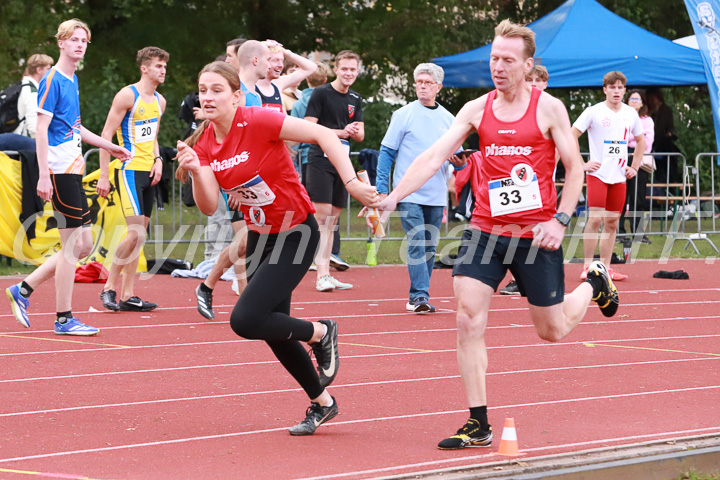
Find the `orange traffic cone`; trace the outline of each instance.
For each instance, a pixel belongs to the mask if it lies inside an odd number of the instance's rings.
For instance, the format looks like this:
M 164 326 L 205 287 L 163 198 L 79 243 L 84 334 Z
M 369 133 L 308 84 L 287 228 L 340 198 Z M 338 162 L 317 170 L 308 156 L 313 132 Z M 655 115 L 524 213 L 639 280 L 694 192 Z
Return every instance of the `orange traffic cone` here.
M 524 455 L 523 453 L 519 453 L 519 449 L 515 425 L 514 418 L 506 418 L 502 434 L 499 451 L 493 455 L 498 455 L 514 457 Z

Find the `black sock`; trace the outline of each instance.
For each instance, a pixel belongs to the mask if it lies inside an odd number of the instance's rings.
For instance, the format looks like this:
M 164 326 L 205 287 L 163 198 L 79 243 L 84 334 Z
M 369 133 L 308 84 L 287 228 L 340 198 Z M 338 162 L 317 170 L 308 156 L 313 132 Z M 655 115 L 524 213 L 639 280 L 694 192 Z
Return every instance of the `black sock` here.
M 25 281 L 22 281 L 19 287 L 20 294 L 24 297 L 27 298 L 33 293 L 34 289 L 28 285 Z
M 592 298 L 596 298 L 602 290 L 603 284 L 601 277 L 596 275 L 589 275 L 585 281 L 590 284 L 593 290 L 593 294 Z
M 68 319 L 73 318 L 72 313 L 71 311 L 67 311 L 65 312 L 57 312 L 57 321 L 62 324 L 66 323 Z
M 213 291 L 213 289 L 209 288 L 204 282 L 200 284 L 200 290 L 205 293 L 212 293 Z
M 487 406 L 482 406 L 478 407 L 470 407 L 470 418 L 477 420 L 480 424 L 483 431 L 488 431 L 489 427 L 487 416 Z

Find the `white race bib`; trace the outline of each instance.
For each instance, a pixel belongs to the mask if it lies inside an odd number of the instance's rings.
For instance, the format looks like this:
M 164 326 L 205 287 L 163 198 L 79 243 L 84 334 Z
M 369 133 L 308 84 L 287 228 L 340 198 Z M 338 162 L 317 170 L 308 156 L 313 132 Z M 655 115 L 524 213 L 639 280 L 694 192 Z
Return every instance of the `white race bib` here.
M 243 184 L 230 189 L 223 189 L 227 194 L 232 196 L 238 200 L 241 204 L 253 207 L 265 206 L 273 203 L 276 197 L 270 188 L 262 179 L 258 174 L 253 179 Z
M 622 161 L 626 161 L 628 156 L 628 146 L 626 140 L 605 140 L 603 144 L 603 163 L 607 161 L 611 161 L 620 163 Z
M 81 136 L 79 132 L 73 132 L 73 146 L 78 149 L 82 150 L 82 140 Z
M 488 182 L 488 187 L 491 213 L 493 217 L 514 213 L 542 208 L 542 202 L 537 177 L 531 166 L 524 164 L 517 164 L 511 171 L 511 176 L 506 178 L 498 179 Z
M 155 140 L 158 129 L 158 123 L 159 123 L 157 119 L 150 119 L 146 120 L 140 120 L 134 123 L 134 134 L 135 144 L 143 143 Z

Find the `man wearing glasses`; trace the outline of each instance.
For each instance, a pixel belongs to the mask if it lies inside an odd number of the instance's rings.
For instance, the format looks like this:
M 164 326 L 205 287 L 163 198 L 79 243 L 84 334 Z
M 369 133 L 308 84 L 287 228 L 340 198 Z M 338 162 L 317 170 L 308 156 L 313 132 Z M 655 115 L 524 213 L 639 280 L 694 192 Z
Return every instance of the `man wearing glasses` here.
M 426 150 L 447 131 L 454 119 L 453 115 L 436 102 L 436 97 L 442 86 L 444 71 L 440 66 L 430 63 L 424 63 L 417 66 L 414 71 L 415 88 L 418 99 L 394 112 L 388 129 L 382 141 L 378 163 L 376 186 L 383 199 L 389 192 L 390 171 L 394 162 L 393 185 L 397 185 L 410 165 L 417 156 Z M 429 303 L 429 287 L 442 220 L 447 198 L 449 171 L 446 164 L 419 189 L 397 205 L 403 228 L 407 236 L 407 261 L 410 280 L 409 300 L 405 310 L 416 313 L 435 313 L 435 307 Z M 449 160 L 457 169 L 464 167 L 464 160 L 455 156 Z

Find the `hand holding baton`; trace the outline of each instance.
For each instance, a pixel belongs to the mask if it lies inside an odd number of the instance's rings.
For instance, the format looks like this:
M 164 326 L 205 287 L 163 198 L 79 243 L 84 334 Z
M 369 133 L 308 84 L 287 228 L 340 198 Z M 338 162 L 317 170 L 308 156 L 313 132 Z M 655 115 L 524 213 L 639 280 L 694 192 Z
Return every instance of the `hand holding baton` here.
M 372 226 L 371 225 L 371 230 L 376 238 L 384 238 L 385 234 L 383 226 L 380 220 L 380 215 L 377 208 L 367 208 L 367 218 Z M 370 186 L 369 176 L 365 170 L 360 170 L 362 171 L 357 172 L 357 178 L 362 182 Z

